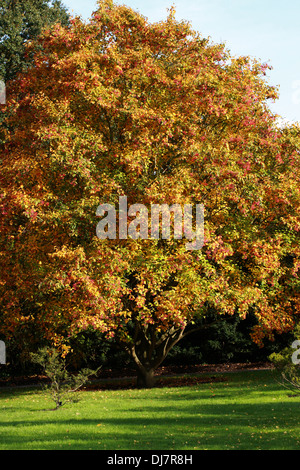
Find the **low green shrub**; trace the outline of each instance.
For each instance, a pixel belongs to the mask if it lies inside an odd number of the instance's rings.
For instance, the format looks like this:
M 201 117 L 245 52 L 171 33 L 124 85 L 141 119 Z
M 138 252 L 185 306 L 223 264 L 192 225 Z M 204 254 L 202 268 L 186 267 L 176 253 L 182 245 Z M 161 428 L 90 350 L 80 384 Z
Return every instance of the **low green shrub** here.
M 31 360 L 42 367 L 43 371 L 51 383 L 44 385 L 44 389 L 51 397 L 55 404 L 55 409 L 57 409 L 65 404 L 65 403 L 73 401 L 78 401 L 78 394 L 73 394 L 86 383 L 92 375 L 96 375 L 99 369 L 95 370 L 87 369 L 83 369 L 75 374 L 71 374 L 66 367 L 66 359 L 54 348 L 46 347 L 39 349 L 37 353 L 31 353 Z
M 296 393 L 300 393 L 300 359 L 298 359 L 298 353 L 300 353 L 300 324 L 295 330 L 294 339 L 290 347 L 284 348 L 281 352 L 277 353 L 272 353 L 269 357 L 270 361 L 274 364 L 276 370 L 280 378 L 280 382 L 284 387 L 289 389 Z

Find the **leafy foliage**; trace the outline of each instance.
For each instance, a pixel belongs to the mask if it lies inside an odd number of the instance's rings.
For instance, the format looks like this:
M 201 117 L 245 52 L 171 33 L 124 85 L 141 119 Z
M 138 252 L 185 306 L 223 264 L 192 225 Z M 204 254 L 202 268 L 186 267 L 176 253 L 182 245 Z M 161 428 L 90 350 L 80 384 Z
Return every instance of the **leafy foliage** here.
M 2 155 L 1 182 L 1 282 L 2 330 L 8 336 L 25 325 L 33 326 L 56 345 L 68 345 L 68 339 L 91 327 L 119 342 L 132 357 L 144 378 L 158 366 L 178 341 L 198 327 L 206 328 L 212 316 L 235 315 L 244 318 L 251 312 L 258 320 L 251 336 L 258 344 L 292 328 L 299 309 L 299 209 L 300 205 L 299 172 L 299 127 L 280 129 L 267 105 L 268 99 L 276 99 L 278 92 L 265 81 L 267 65 L 246 57 L 232 57 L 222 44 L 212 44 L 192 29 L 186 21 L 178 22 L 172 8 L 166 20 L 153 24 L 132 9 L 103 0 L 88 24 L 75 17 L 67 29 L 58 24 L 27 46 L 27 53 L 34 55 L 34 65 L 9 86 L 6 110 L 10 110 Z M 185 240 L 97 239 L 95 231 L 97 206 L 103 203 L 118 204 L 119 195 L 128 196 L 128 204 L 205 204 L 205 245 L 201 251 L 185 251 Z
M 291 346 L 285 348 L 278 353 L 272 353 L 269 358 L 274 365 L 276 370 L 280 377 L 280 383 L 286 388 L 291 390 L 296 393 L 300 393 L 300 368 L 299 361 L 293 361 L 293 355 L 297 352 L 292 346 L 295 340 L 300 340 L 300 327 L 299 325 L 295 328 L 294 335 L 294 340 Z
M 16 74 L 29 65 L 32 57 L 25 52 L 25 45 L 39 35 L 44 27 L 48 27 L 58 21 L 67 26 L 69 22 L 69 16 L 66 9 L 62 4 L 60 0 L 2 0 L 0 7 L 0 77 L 6 82 L 16 76 Z

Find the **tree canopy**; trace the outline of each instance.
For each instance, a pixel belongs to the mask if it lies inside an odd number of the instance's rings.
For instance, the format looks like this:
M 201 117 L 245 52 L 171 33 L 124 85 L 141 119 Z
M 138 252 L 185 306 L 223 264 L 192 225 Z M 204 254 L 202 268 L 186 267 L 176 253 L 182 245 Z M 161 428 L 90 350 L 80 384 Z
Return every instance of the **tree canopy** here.
M 299 309 L 299 214 L 300 200 L 299 171 L 299 130 L 297 126 L 280 129 L 268 107 L 268 100 L 277 98 L 277 91 L 267 83 L 265 76 L 268 66 L 248 57 L 235 57 L 221 44 L 214 44 L 193 30 L 188 22 L 176 20 L 173 8 L 165 20 L 153 24 L 130 8 L 102 0 L 88 24 L 74 17 L 68 29 L 58 24 L 27 46 L 27 54 L 33 54 L 33 65 L 9 85 L 6 111 L 10 110 L 2 152 L 1 181 L 0 299 L 2 314 L 1 330 L 8 336 L 27 330 L 68 348 L 68 338 L 87 328 L 96 329 L 117 340 L 135 360 L 143 386 L 151 386 L 153 372 L 173 346 L 186 334 L 209 323 L 211 315 L 255 314 L 258 322 L 252 333 L 254 341 L 291 329 Z M 186 240 L 168 239 L 100 239 L 96 236 L 97 208 L 103 202 L 118 206 L 119 196 L 127 196 L 128 204 L 203 204 L 205 209 L 204 244 L 201 250 L 186 250 Z

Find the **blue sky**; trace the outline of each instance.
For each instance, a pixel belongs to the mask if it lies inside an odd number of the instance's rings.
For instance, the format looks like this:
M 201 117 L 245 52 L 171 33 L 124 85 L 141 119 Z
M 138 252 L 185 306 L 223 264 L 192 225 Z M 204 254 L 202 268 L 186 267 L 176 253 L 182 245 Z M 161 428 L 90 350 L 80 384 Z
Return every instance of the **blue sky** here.
M 115 3 L 125 4 L 140 12 L 152 22 L 161 20 L 166 18 L 168 8 L 174 4 L 176 11 L 176 18 L 190 21 L 193 28 L 198 31 L 205 37 L 209 36 L 213 42 L 224 42 L 233 55 L 250 55 L 273 66 L 273 70 L 268 73 L 270 84 L 279 86 L 280 97 L 274 104 L 270 104 L 270 108 L 284 119 L 290 121 L 300 121 L 300 57 L 299 53 L 300 39 L 300 0 L 154 0 L 123 0 Z M 71 13 L 81 15 L 86 21 L 97 8 L 97 0 L 62 0 Z

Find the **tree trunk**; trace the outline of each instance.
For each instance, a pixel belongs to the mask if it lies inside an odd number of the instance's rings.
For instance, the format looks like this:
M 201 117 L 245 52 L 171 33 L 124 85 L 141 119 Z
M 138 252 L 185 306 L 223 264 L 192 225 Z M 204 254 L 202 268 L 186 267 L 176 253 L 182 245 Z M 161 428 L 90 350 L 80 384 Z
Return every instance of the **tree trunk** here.
M 130 347 L 126 349 L 135 363 L 137 371 L 137 388 L 152 388 L 155 383 L 155 378 L 154 373 L 157 368 L 163 362 L 169 351 L 183 336 L 183 329 L 177 329 L 173 328 L 168 332 L 157 338 L 155 328 L 148 325 L 148 328 L 142 327 L 137 321 L 135 330 L 134 343 Z
M 137 375 L 137 387 L 140 388 L 152 388 L 155 384 L 155 382 L 154 369 L 147 370 L 143 368 L 138 368 Z
M 152 325 L 143 326 L 137 321 L 135 325 L 135 330 L 132 343 L 129 345 L 125 345 L 122 342 L 122 346 L 134 361 L 137 371 L 137 388 L 152 388 L 155 384 L 155 377 L 154 373 L 163 361 L 171 349 L 184 337 L 194 332 L 207 328 L 212 325 L 219 322 L 221 320 L 206 325 L 202 325 L 187 331 L 183 328 L 172 327 L 166 332 L 157 337 L 157 332 L 155 331 L 155 327 L 151 328 Z

